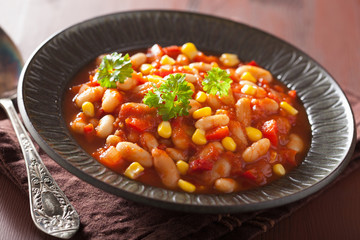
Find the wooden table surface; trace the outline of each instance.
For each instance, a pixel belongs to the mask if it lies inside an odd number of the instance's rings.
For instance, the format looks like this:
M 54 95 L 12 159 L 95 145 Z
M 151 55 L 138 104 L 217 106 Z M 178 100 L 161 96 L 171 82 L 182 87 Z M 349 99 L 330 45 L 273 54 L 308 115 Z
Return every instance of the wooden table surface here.
M 25 61 L 36 47 L 55 32 L 85 19 L 113 12 L 142 9 L 170 9 L 194 11 L 232 19 L 266 31 L 289 42 L 310 55 L 330 72 L 346 92 L 356 94 L 360 87 L 360 73 L 359 69 L 360 55 L 360 0 L 341 1 L 337 0 L 215 0 L 211 1 L 201 0 L 185 0 L 181 1 L 169 0 L 127 0 L 123 1 L 113 0 L 13 0 L 9 1 L 1 0 L 0 7 L 0 25 L 12 38 L 19 47 Z M 289 217 L 284 219 L 269 230 L 259 235 L 256 239 L 360 239 L 360 177 L 360 168 L 348 176 L 337 183 Z M 0 174 L 0 239 L 47 239 L 47 237 L 36 229 L 30 217 L 28 199 L 5 177 Z

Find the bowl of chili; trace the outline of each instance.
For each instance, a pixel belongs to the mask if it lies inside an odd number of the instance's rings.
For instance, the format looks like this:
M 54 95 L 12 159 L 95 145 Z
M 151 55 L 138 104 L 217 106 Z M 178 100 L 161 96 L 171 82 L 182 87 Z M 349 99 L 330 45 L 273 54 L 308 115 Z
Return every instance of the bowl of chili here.
M 68 171 L 97 187 L 133 201 L 169 209 L 192 212 L 217 213 L 250 211 L 283 205 L 303 198 L 317 191 L 333 180 L 346 166 L 354 149 L 355 130 L 354 119 L 349 103 L 339 86 L 326 70 L 306 54 L 287 43 L 267 33 L 240 23 L 212 16 L 186 12 L 153 10 L 117 13 L 99 17 L 82 22 L 57 33 L 42 44 L 33 54 L 24 67 L 19 83 L 18 92 L 18 101 L 20 112 L 30 133 L 43 149 L 58 163 Z M 101 54 L 116 52 L 129 53 L 131 57 L 138 51 L 144 52 L 155 44 L 159 46 L 180 46 L 190 42 L 195 43 L 196 47 L 204 54 L 203 60 L 213 54 L 234 53 L 240 59 L 243 67 L 255 64 L 269 71 L 285 88 L 281 90 L 290 96 L 295 91 L 300 103 L 299 108 L 310 127 L 309 131 L 310 137 L 306 138 L 305 145 L 307 150 L 295 168 L 289 170 L 286 175 L 267 184 L 226 193 L 222 191 L 194 192 L 184 191 L 180 188 L 169 188 L 137 180 L 121 174 L 102 162 L 100 157 L 107 149 L 99 152 L 98 158 L 90 153 L 73 133 L 66 118 L 67 114 L 64 103 L 69 99 L 67 92 L 77 74 L 87 75 L 87 71 L 80 72 Z M 122 103 L 124 114 L 118 125 L 125 124 L 126 128 L 145 126 L 138 123 L 141 118 L 126 114 L 137 107 L 129 106 L 129 102 Z M 256 126 L 270 143 L 272 147 L 277 144 L 272 131 L 274 123 L 263 118 Z M 234 133 L 228 136 L 223 128 L 216 128 L 214 133 L 197 127 L 208 135 L 207 140 L 213 144 L 213 150 L 217 145 L 212 143 L 220 136 L 234 138 Z M 173 145 L 166 145 L 166 141 L 158 138 L 163 146 L 150 151 L 153 157 L 163 153 Z M 259 176 L 251 170 L 257 168 L 247 168 L 241 171 L 241 175 L 250 179 Z M 157 127 L 164 121 L 173 121 L 170 125 L 174 128 L 180 123 L 163 116 L 154 121 Z M 176 80 L 178 84 L 185 79 L 182 74 L 169 76 L 164 81 Z M 207 167 L 207 163 L 198 162 L 192 164 L 192 170 Z M 259 92 L 266 88 L 266 82 L 255 85 Z M 224 70 L 224 63 L 218 58 L 217 66 L 219 70 Z M 214 108 L 210 116 L 228 116 L 224 112 L 216 114 Z M 204 72 L 201 81 L 216 73 Z M 196 82 L 193 94 L 201 88 L 207 89 Z M 98 66 L 91 78 L 100 78 L 96 74 L 102 70 Z M 189 158 L 196 156 L 197 148 L 189 152 Z M 239 84 L 239 94 L 250 94 L 241 89 L 245 86 Z M 124 144 L 112 146 L 121 152 Z M 166 48 L 167 56 L 171 56 L 170 49 Z M 289 103 L 284 98 L 278 103 Z M 255 98 L 252 108 L 258 106 Z M 171 62 L 178 55 L 166 60 Z M 157 65 L 153 62 L 148 62 L 152 67 Z M 241 81 L 240 76 L 232 81 Z M 236 102 L 243 96 L 238 95 Z M 90 126 L 85 131 L 92 131 Z M 160 134 L 154 130 L 153 135 Z M 141 116 L 147 117 L 144 111 Z M 108 62 L 112 58 L 109 53 Z M 231 69 L 227 74 L 231 76 Z M 156 92 L 152 90 L 154 97 Z

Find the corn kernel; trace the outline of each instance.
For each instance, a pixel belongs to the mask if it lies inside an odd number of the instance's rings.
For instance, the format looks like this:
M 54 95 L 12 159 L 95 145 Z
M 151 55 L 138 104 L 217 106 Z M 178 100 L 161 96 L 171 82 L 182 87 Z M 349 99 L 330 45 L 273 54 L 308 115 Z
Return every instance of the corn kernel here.
M 182 45 L 181 50 L 181 52 L 185 55 L 191 60 L 195 57 L 198 51 L 196 47 L 193 43 L 189 42 Z
M 196 129 L 193 135 L 192 136 L 192 140 L 195 144 L 199 145 L 203 145 L 207 143 L 207 141 L 205 135 L 205 131 L 201 129 Z
M 246 84 L 241 88 L 241 92 L 248 95 L 254 95 L 256 94 L 256 90 L 257 90 L 255 87 L 248 84 Z
M 182 160 L 179 160 L 176 162 L 176 166 L 178 170 L 181 175 L 186 175 L 187 172 L 189 168 L 189 164 L 186 162 Z
M 237 146 L 234 140 L 230 137 L 226 137 L 224 138 L 223 138 L 221 142 L 222 142 L 223 147 L 227 150 L 231 151 L 235 151 Z
M 149 82 L 158 83 L 159 81 L 163 81 L 163 78 L 159 76 L 155 75 L 150 75 L 146 76 L 146 77 Z
M 195 92 L 195 87 L 192 83 L 189 82 L 186 84 L 190 87 L 193 92 Z
M 279 164 L 275 164 L 273 167 L 273 172 L 278 176 L 284 176 L 286 173 L 286 171 L 282 164 L 278 163 Z
M 243 80 L 245 80 L 256 83 L 257 81 L 257 79 L 249 72 L 245 72 L 241 75 L 240 79 Z
M 176 61 L 172 58 L 167 55 L 166 55 L 162 56 L 162 57 L 160 61 L 161 65 L 174 65 Z
M 216 62 L 211 62 L 210 64 L 212 68 L 220 67 L 219 66 L 217 62 Z
M 140 70 L 142 74 L 146 75 L 150 74 L 150 73 L 153 68 L 154 67 L 150 64 L 143 64 L 140 66 Z
M 85 115 L 89 117 L 94 117 L 95 113 L 94 109 L 94 105 L 90 102 L 84 102 L 82 105 L 82 109 Z
M 284 101 L 283 100 L 280 104 L 280 107 L 290 114 L 292 115 L 296 115 L 298 112 L 295 108 L 286 102 Z
M 198 91 L 196 95 L 195 96 L 195 100 L 201 103 L 205 102 L 207 100 L 207 96 L 205 92 L 201 91 Z
M 140 163 L 136 162 L 132 162 L 126 170 L 125 169 L 124 175 L 132 179 L 135 179 L 140 176 L 140 175 L 144 170 L 144 168 Z
M 157 130 L 159 135 L 164 138 L 169 138 L 172 134 L 172 130 L 171 125 L 169 121 L 162 121 L 158 126 Z
M 195 191 L 196 189 L 195 185 L 194 185 L 191 183 L 187 181 L 180 179 L 178 181 L 178 185 L 183 191 L 191 193 Z
M 236 54 L 226 53 L 225 53 L 220 56 L 220 60 L 222 64 L 228 67 L 232 67 L 239 64 L 240 62 Z
M 202 117 L 210 116 L 211 114 L 211 108 L 209 107 L 204 107 L 202 108 L 201 108 L 193 112 L 193 117 L 194 119 L 198 119 Z
M 224 109 L 217 109 L 215 113 L 215 115 L 220 115 L 218 114 L 222 115 L 220 114 L 228 115 L 228 111 Z
M 247 127 L 245 128 L 246 132 L 246 133 L 249 139 L 253 142 L 255 142 L 261 139 L 262 137 L 262 132 L 259 130 L 255 128 L 251 127 Z

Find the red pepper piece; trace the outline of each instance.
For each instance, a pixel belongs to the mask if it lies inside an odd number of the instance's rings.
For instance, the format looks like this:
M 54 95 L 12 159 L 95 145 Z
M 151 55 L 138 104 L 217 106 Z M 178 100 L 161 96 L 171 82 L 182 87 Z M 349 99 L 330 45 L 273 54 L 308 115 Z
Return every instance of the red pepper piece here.
M 145 117 L 146 118 L 142 118 L 130 117 L 126 119 L 125 122 L 127 125 L 127 126 L 131 127 L 136 130 L 140 132 L 145 132 L 143 131 L 148 130 L 152 128 L 153 128 L 153 122 L 151 121 L 149 121 L 149 119 Z
M 174 46 L 171 46 L 163 48 L 163 50 L 164 54 L 175 59 L 181 52 L 181 47 L 173 45 Z
M 208 141 L 215 140 L 220 140 L 228 136 L 229 136 L 229 130 L 228 126 L 221 126 L 223 127 L 218 127 L 209 131 L 205 134 L 205 136 Z
M 190 162 L 189 167 L 191 171 L 202 171 L 211 170 L 213 168 L 214 162 L 212 160 L 205 158 L 200 158 Z
M 278 144 L 278 130 L 277 123 L 276 121 L 272 119 L 273 120 L 269 120 L 264 123 L 261 129 L 262 133 L 263 133 L 263 137 L 268 138 L 270 141 L 272 145 L 276 147 Z

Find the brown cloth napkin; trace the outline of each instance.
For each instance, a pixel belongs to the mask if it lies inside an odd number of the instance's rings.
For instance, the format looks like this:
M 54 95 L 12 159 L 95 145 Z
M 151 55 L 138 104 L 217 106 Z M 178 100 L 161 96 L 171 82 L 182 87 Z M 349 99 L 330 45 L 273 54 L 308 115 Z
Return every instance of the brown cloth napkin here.
M 73 175 L 68 172 L 47 156 L 43 150 L 37 148 L 45 164 L 52 175 L 80 215 L 81 229 L 72 239 L 148 239 L 233 239 L 249 239 L 269 229 L 282 219 L 288 216 L 322 192 L 321 191 L 302 200 L 280 207 L 259 211 L 246 213 L 213 215 L 209 214 L 196 214 L 176 212 L 156 208 L 138 204 L 113 195 L 96 188 Z M 27 198 L 28 191 L 26 171 L 22 153 L 12 126 L 2 110 L 0 110 L 0 172 L 13 181 L 22 191 Z M 330 185 L 349 174 L 360 166 L 360 146 L 358 137 L 356 149 L 351 162 L 342 174 Z M 352 105 L 356 118 L 358 136 L 360 127 L 360 98 L 348 93 L 349 99 Z

